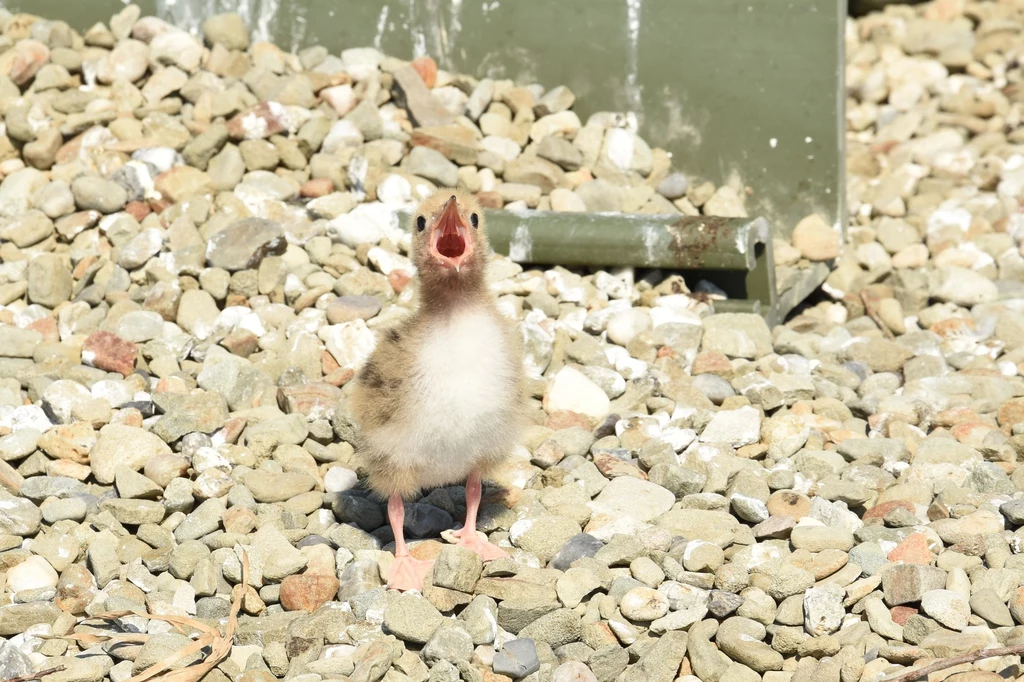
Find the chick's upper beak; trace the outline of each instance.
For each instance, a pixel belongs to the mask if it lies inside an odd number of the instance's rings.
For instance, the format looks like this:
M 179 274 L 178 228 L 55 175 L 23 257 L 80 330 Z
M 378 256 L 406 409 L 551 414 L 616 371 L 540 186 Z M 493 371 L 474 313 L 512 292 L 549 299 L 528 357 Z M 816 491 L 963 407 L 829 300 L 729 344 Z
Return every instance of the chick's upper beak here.
M 453 195 L 445 204 L 440 215 L 433 224 L 429 240 L 429 250 L 432 257 L 442 266 L 448 268 L 454 268 L 457 272 L 472 253 L 473 247 L 469 229 L 462 217 L 456 197 Z

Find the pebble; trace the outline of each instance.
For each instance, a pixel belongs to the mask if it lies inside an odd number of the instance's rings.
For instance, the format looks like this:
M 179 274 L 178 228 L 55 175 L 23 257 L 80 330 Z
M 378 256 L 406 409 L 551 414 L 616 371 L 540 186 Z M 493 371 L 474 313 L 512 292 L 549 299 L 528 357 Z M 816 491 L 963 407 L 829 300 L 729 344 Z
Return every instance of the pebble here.
M 594 418 L 601 418 L 608 414 L 610 407 L 610 402 L 604 391 L 579 371 L 567 366 L 560 370 L 555 376 L 546 394 L 546 408 L 550 414 L 565 411 L 574 412 Z
M 892 606 L 896 606 L 919 601 L 925 592 L 944 589 L 946 582 L 946 572 L 936 567 L 910 564 L 889 566 L 882 573 L 882 585 L 887 603 Z
M 57 587 L 59 576 L 50 564 L 42 556 L 31 556 L 7 571 L 7 588 L 12 594 L 32 590 L 37 590 Z
M 740 617 L 733 617 L 724 621 L 719 627 L 716 637 L 716 641 L 720 649 L 735 661 L 750 668 L 759 673 L 763 673 L 773 670 L 781 670 L 783 656 L 761 641 L 765 634 L 764 626 L 751 620 Z
M 292 575 L 285 577 L 281 584 L 279 600 L 282 607 L 287 611 L 296 611 L 300 610 L 310 612 L 316 611 L 320 606 L 335 599 L 337 595 L 339 585 L 337 577 L 331 575 L 327 575 L 306 573 L 302 575 Z
M 249 46 L 249 32 L 244 21 L 237 13 L 227 13 L 210 16 L 203 23 L 203 33 L 208 43 L 215 45 L 221 45 L 230 50 L 246 50 Z
M 336 466 L 330 468 L 324 476 L 324 483 L 325 491 L 329 493 L 337 493 L 352 489 L 358 484 L 358 476 L 356 472 L 344 467 Z
M 381 301 L 376 296 L 340 296 L 331 301 L 326 308 L 328 322 L 333 325 L 346 323 L 359 319 L 367 320 L 376 316 L 381 311 Z
M 161 439 L 139 427 L 120 424 L 108 424 L 100 429 L 95 445 L 90 454 L 90 468 L 97 481 L 106 484 L 114 483 L 117 467 L 122 466 L 137 471 L 142 469 L 149 461 L 161 455 L 168 455 L 173 452 Z
M 267 471 L 254 471 L 245 476 L 245 484 L 257 502 L 282 502 L 312 490 L 316 483 L 315 479 L 306 474 L 285 472 L 279 473 L 274 473 Z
M 534 641 L 527 639 L 515 639 L 505 643 L 501 650 L 495 653 L 492 668 L 495 674 L 505 675 L 514 679 L 524 678 L 540 669 L 540 663 Z
M 567 541 L 578 533 L 580 529 L 577 523 L 568 517 L 552 515 L 548 515 L 533 519 L 524 519 L 513 524 L 509 529 L 509 538 L 513 545 L 533 554 L 545 563 L 552 559 L 558 551 Z
M 482 571 L 483 565 L 478 555 L 467 549 L 456 546 L 447 546 L 442 548 L 436 559 L 433 569 L 433 585 L 462 592 L 471 593 Z
M 682 173 L 676 172 L 668 175 L 660 182 L 657 188 L 658 193 L 670 200 L 676 200 L 685 196 L 689 186 L 687 176 Z
M 75 179 L 71 184 L 71 189 L 78 210 L 95 210 L 105 214 L 113 213 L 122 209 L 127 202 L 127 191 L 117 183 L 97 177 L 85 175 Z
M 843 529 L 824 526 L 798 524 L 792 530 L 790 534 L 790 541 L 794 548 L 806 550 L 812 552 L 820 552 L 830 549 L 834 549 L 846 552 L 852 548 L 854 543 L 853 534 Z
M 845 613 L 843 605 L 844 591 L 839 585 L 829 584 L 824 586 L 812 588 L 806 591 L 803 597 L 804 627 L 807 632 L 813 636 L 822 636 L 836 632 L 842 623 Z
M 282 255 L 286 245 L 281 228 L 274 222 L 259 218 L 248 218 L 236 222 L 215 234 L 211 239 L 206 251 L 206 257 L 211 266 L 222 268 L 230 272 L 254 268 L 266 257 L 272 255 Z
M 990 588 L 983 588 L 970 595 L 969 604 L 972 612 L 994 626 L 999 627 L 1012 627 L 1014 621 L 1010 611 L 1003 599 L 996 591 Z
M 955 591 L 944 589 L 935 589 L 924 592 L 921 596 L 921 608 L 927 615 L 951 630 L 962 631 L 968 624 L 971 613 L 971 609 L 968 601 Z
M 598 682 L 599 678 L 594 673 L 587 665 L 579 661 L 567 661 L 553 670 L 552 675 L 552 682 Z
M 803 257 L 811 261 L 826 261 L 834 259 L 839 256 L 841 244 L 838 232 L 833 228 L 827 225 L 820 215 L 812 214 L 802 220 L 795 226 L 792 237 L 793 246 L 797 248 Z
M 538 618 L 518 632 L 520 638 L 532 639 L 536 642 L 544 642 L 553 648 L 577 641 L 581 635 L 582 625 L 580 619 L 571 609 L 557 609 Z
M 663 487 L 650 482 L 627 476 L 613 478 L 589 505 L 595 515 L 603 515 L 613 519 L 625 517 L 641 522 L 650 522 L 671 509 L 676 497 Z
M 669 600 L 661 593 L 648 587 L 636 587 L 626 593 L 622 598 L 620 606 L 623 615 L 631 620 L 638 621 L 650 621 L 663 617 L 669 610 Z
M 425 644 L 440 626 L 444 618 L 424 597 L 414 594 L 389 594 L 383 616 L 383 624 L 386 630 L 403 640 L 414 643 Z
M 609 340 L 621 346 L 626 346 L 639 334 L 650 329 L 653 324 L 650 314 L 641 309 L 630 309 L 614 315 L 609 321 L 606 328 Z
M 700 434 L 700 441 L 711 443 L 726 443 L 735 447 L 740 447 L 755 443 L 760 439 L 761 421 L 760 413 L 754 407 L 745 406 L 734 410 L 721 410 L 715 413 L 711 420 Z
M 593 557 L 605 545 L 602 541 L 588 533 L 580 533 L 573 536 L 560 547 L 550 562 L 551 567 L 561 571 L 566 571 L 575 560 L 582 558 Z

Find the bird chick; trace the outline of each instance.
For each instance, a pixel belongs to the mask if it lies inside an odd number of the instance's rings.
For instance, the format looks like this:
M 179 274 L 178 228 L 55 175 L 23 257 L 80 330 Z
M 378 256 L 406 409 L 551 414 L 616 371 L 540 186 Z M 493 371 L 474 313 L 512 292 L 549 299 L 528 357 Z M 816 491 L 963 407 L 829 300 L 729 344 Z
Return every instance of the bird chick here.
M 521 344 L 512 324 L 500 314 L 486 283 L 488 246 L 482 212 L 474 197 L 460 190 L 444 189 L 424 201 L 412 217 L 412 258 L 417 268 L 418 304 L 414 313 L 379 335 L 377 345 L 358 375 L 349 400 L 350 412 L 359 434 L 358 445 L 370 489 L 388 500 L 388 515 L 395 539 L 395 560 L 389 573 L 389 586 L 400 590 L 419 589 L 432 562 L 412 558 L 403 537 L 404 502 L 421 490 L 466 481 L 466 519 L 457 543 L 479 554 L 485 561 L 506 555 L 475 529 L 481 494 L 481 479 L 506 458 L 517 442 L 524 415 Z

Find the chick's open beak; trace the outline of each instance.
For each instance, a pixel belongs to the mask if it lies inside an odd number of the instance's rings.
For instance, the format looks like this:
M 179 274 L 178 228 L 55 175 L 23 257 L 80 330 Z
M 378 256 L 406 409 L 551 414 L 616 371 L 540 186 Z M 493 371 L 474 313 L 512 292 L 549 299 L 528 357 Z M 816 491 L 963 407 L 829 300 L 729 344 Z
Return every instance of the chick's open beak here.
M 443 267 L 453 268 L 458 272 L 463 263 L 467 260 L 472 252 L 472 243 L 469 229 L 461 215 L 456 197 L 453 195 L 446 203 L 441 213 L 432 226 L 429 242 L 430 253 Z

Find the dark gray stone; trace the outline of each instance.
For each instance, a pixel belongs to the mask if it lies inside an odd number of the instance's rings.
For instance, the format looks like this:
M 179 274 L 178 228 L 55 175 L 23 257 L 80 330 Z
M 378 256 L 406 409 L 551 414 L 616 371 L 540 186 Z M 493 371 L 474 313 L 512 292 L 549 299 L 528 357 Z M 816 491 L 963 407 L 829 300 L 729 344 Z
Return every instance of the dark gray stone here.
M 551 568 L 563 571 L 567 570 L 574 561 L 581 558 L 594 556 L 605 544 L 598 539 L 586 533 L 580 533 L 562 545 L 550 563 Z
M 506 675 L 515 679 L 519 679 L 539 670 L 540 665 L 534 640 L 528 639 L 516 639 L 506 643 L 502 649 L 494 655 L 493 664 L 493 671 L 498 674 Z

